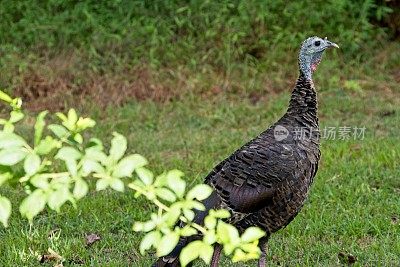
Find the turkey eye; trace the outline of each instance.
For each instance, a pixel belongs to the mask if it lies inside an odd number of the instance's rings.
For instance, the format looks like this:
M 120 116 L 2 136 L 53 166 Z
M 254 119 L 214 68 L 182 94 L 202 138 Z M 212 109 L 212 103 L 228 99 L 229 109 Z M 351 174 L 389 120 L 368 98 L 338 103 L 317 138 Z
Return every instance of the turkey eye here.
M 320 41 L 315 41 L 314 45 L 317 46 L 321 45 L 320 44 Z

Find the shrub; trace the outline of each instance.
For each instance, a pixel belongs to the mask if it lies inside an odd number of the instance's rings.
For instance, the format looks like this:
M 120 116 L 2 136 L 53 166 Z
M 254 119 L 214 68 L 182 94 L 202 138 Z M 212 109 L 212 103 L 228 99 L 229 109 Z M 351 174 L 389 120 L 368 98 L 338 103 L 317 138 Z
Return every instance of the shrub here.
M 202 225 L 193 222 L 196 210 L 206 210 L 201 201 L 207 198 L 212 192 L 212 188 L 204 184 L 197 185 L 186 193 L 186 182 L 182 179 L 183 173 L 177 170 L 165 172 L 155 177 L 153 173 L 145 167 L 147 160 L 139 154 L 124 155 L 127 149 L 127 139 L 118 133 L 114 133 L 108 153 L 105 152 L 102 141 L 92 137 L 87 142 L 84 132 L 88 129 L 95 126 L 95 122 L 89 118 L 78 117 L 74 109 L 70 109 L 67 114 L 55 113 L 62 124 L 46 124 L 47 111 L 40 112 L 36 119 L 32 144 L 16 133 L 14 125 L 26 116 L 21 110 L 22 101 L 18 98 L 13 99 L 0 90 L 0 99 L 8 103 L 11 108 L 10 118 L 0 120 L 3 128 L 0 132 L 0 187 L 6 183 L 17 184 L 23 187 L 27 195 L 19 206 L 20 213 L 32 224 L 35 217 L 47 207 L 58 212 L 65 203 L 69 202 L 76 207 L 78 200 L 84 197 L 89 191 L 88 179 L 92 178 L 96 180 L 96 190 L 100 191 L 109 188 L 121 192 L 125 190 L 127 180 L 129 188 L 135 190 L 135 197 L 143 196 L 157 207 L 157 213 L 152 213 L 148 222 L 135 222 L 133 230 L 145 233 L 140 245 L 140 250 L 142 254 L 154 246 L 157 256 L 164 256 L 171 252 L 181 238 L 200 234 L 204 237 L 190 243 L 181 251 L 180 258 L 183 267 L 198 257 L 209 264 L 213 253 L 213 245 L 218 243 L 223 245 L 225 254 L 231 256 L 233 261 L 241 261 L 259 258 L 258 240 L 266 233 L 256 227 L 250 227 L 240 237 L 238 229 L 223 221 L 231 216 L 227 210 L 210 210 Z M 0 222 L 6 227 L 12 210 L 12 205 L 8 198 L 0 195 Z M 52 133 L 47 136 L 47 129 Z

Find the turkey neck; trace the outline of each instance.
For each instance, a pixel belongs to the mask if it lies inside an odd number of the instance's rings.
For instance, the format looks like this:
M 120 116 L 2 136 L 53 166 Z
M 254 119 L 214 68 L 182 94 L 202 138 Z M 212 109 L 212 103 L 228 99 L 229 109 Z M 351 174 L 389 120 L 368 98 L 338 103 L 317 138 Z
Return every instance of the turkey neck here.
M 299 77 L 297 80 L 295 88 L 293 89 L 287 113 L 288 116 L 295 117 L 295 119 L 305 126 L 313 127 L 318 128 L 318 116 L 317 111 L 318 107 L 317 100 L 317 96 L 312 79 L 306 77 L 301 70 Z

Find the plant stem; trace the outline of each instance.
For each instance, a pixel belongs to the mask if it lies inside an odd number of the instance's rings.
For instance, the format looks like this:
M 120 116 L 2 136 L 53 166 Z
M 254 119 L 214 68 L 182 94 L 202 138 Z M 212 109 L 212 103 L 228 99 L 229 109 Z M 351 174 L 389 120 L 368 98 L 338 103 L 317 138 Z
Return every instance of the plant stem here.
M 68 176 L 71 174 L 68 172 L 62 172 L 60 173 L 51 173 L 39 174 L 42 176 L 48 178 L 58 178 Z
M 145 190 L 139 186 L 136 185 L 132 183 L 128 186 L 132 189 L 142 194 L 149 200 L 153 202 L 159 209 L 167 211 L 167 212 L 170 211 L 170 208 L 156 198 L 154 198 L 150 197 L 149 193 Z M 208 230 L 200 225 L 193 222 L 192 222 L 185 217 L 184 216 L 180 216 L 179 219 L 185 223 L 187 223 L 191 225 L 194 228 L 204 234 L 205 234 L 209 231 Z
M 48 173 L 38 174 L 41 176 L 45 178 L 61 178 L 67 176 L 69 176 L 69 172 L 63 172 L 61 173 Z M 27 181 L 32 177 L 30 176 L 22 176 L 19 180 L 20 183 L 22 183 Z

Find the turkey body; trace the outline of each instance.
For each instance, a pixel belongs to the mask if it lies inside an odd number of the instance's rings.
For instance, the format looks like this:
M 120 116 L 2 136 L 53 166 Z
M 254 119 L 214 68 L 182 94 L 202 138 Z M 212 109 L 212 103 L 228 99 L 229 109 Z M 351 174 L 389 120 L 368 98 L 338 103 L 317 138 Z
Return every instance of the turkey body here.
M 339 48 L 337 44 L 315 36 L 307 39 L 302 44 L 299 55 L 299 77 L 293 90 L 287 111 L 278 121 L 255 138 L 244 145 L 216 166 L 205 178 L 205 183 L 209 185 L 214 189 L 210 197 L 204 201 L 205 211 L 197 211 L 193 222 L 201 224 L 210 209 L 218 209 L 223 208 L 230 211 L 231 216 L 227 221 L 242 232 L 248 227 L 257 226 L 265 230 L 267 236 L 260 239 L 261 256 L 259 260 L 258 267 L 266 267 L 266 244 L 270 235 L 289 224 L 299 212 L 307 199 L 310 188 L 318 169 L 318 164 L 320 157 L 319 142 L 320 138 L 319 131 L 317 96 L 312 79 L 312 74 L 316 69 L 321 60 L 323 52 L 330 47 Z M 174 250 L 166 256 L 159 258 L 153 266 L 180 266 L 178 255 L 184 246 L 200 236 L 195 237 L 181 238 Z M 217 244 L 214 249 L 211 266 L 218 266 L 218 262 L 221 251 L 221 246 Z
M 284 116 L 268 129 L 236 151 L 229 157 L 216 166 L 206 178 L 205 182 L 213 187 L 215 196 L 211 196 L 214 200 L 208 208 L 226 208 L 231 212 L 232 216 L 229 222 L 242 231 L 251 226 L 259 226 L 269 234 L 275 232 L 288 224 L 299 212 L 308 196 L 308 192 L 318 168 L 318 162 L 320 158 L 319 137 L 316 94 L 312 82 L 308 82 L 304 77 L 300 76 L 293 92 L 291 102 L 288 110 Z M 276 129 L 282 129 L 287 130 L 284 134 L 285 138 L 281 139 L 276 133 Z
M 317 112 L 317 97 L 312 81 L 307 79 L 301 72 L 293 91 L 288 110 L 278 121 L 255 138 L 244 145 L 216 166 L 205 178 L 205 183 L 210 185 L 214 190 L 210 197 L 203 202 L 206 211 L 197 211 L 194 222 L 202 225 L 205 217 L 210 209 L 226 208 L 232 214 L 228 221 L 242 232 L 250 226 L 257 226 L 263 229 L 268 236 L 289 224 L 299 212 L 303 206 L 308 195 L 309 190 L 317 171 L 320 157 L 319 142 L 319 126 Z M 157 267 L 168 266 L 180 266 L 178 258 L 181 249 L 199 236 L 193 238 L 181 239 L 176 247 L 169 255 L 159 258 L 153 266 Z M 276 129 L 285 130 L 283 137 L 277 135 Z

